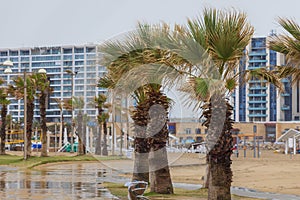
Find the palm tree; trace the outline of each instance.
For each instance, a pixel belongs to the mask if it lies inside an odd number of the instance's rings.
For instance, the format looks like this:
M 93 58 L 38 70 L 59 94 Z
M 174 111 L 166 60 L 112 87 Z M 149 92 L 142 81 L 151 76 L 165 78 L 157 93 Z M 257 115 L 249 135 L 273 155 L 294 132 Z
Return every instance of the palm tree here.
M 157 85 L 151 83 L 143 85 L 136 84 L 140 87 L 130 91 L 137 101 L 136 109 L 131 116 L 134 121 L 135 141 L 134 140 L 135 152 L 135 156 L 133 180 L 138 180 L 149 181 L 149 170 L 153 171 L 150 180 L 152 180 L 151 187 L 151 191 L 159 193 L 164 193 L 168 194 L 173 193 L 173 188 L 169 170 L 167 154 L 165 149 L 168 136 L 168 131 L 166 131 L 167 124 L 168 102 L 161 90 L 160 81 Z M 103 65 L 107 66 L 108 70 L 108 75 L 100 80 L 102 87 L 111 88 L 118 88 L 117 84 L 123 81 L 126 82 L 127 78 L 141 76 L 141 74 L 137 75 L 129 74 L 136 68 L 140 68 L 141 65 L 151 63 L 160 57 L 160 51 L 155 51 L 156 55 L 148 55 L 152 51 L 143 40 L 148 40 L 148 38 L 140 37 L 136 41 L 134 36 L 129 34 L 127 40 L 122 42 L 118 41 L 110 41 L 101 46 L 100 49 L 101 53 L 104 53 L 103 60 Z M 148 116 L 148 113 L 154 104 L 162 105 L 161 109 L 165 109 L 163 113 L 165 121 L 164 122 L 157 134 L 150 134 L 151 130 L 155 127 Z M 138 29 L 138 35 L 142 35 L 145 33 L 143 29 Z M 159 150 L 162 153 L 160 154 L 154 152 Z M 151 158 L 148 164 L 149 154 Z M 118 89 L 121 91 L 124 86 Z M 161 180 L 163 176 L 164 181 Z
M 35 85 L 36 89 L 36 91 L 39 91 L 39 93 L 36 93 L 36 97 L 37 95 L 39 100 L 39 105 L 41 121 L 42 137 L 41 136 L 42 146 L 41 153 L 41 157 L 45 157 L 48 156 L 47 151 L 47 127 L 46 110 L 46 106 L 48 97 L 52 91 L 50 86 L 50 82 L 49 82 L 46 74 L 36 73 L 37 74 L 32 74 L 32 80 Z
M 31 144 L 32 132 L 32 127 L 34 112 L 34 99 L 36 92 L 34 83 L 32 81 L 31 75 L 28 75 L 26 79 L 27 99 L 27 114 L 26 112 L 27 118 L 26 136 L 27 142 L 27 146 L 25 147 L 27 151 L 27 155 L 25 155 L 25 159 L 29 158 L 31 155 L 31 150 L 32 142 Z M 25 98 L 24 97 L 24 78 L 20 76 L 18 76 L 12 81 L 14 81 L 14 85 L 9 85 L 8 88 L 8 93 L 12 94 L 17 100 Z
M 286 32 L 286 34 L 276 35 L 272 36 L 268 44 L 269 48 L 273 50 L 281 53 L 285 55 L 286 57 L 286 65 L 281 67 L 279 65 L 277 68 L 277 72 L 279 77 L 281 78 L 288 77 L 292 77 L 292 84 L 299 84 L 300 76 L 300 71 L 299 67 L 300 61 L 300 46 L 299 48 L 300 39 L 299 34 L 300 36 L 300 27 L 293 19 L 283 18 L 279 18 L 278 21 L 279 25 L 283 27 L 283 28 Z
M 259 77 L 273 83 L 280 88 L 281 84 L 271 72 L 266 68 L 262 68 L 254 70 L 239 71 L 238 66 L 240 58 L 244 55 L 244 51 L 250 40 L 254 31 L 252 26 L 247 22 L 245 14 L 234 11 L 219 11 L 215 9 L 205 9 L 203 13 L 203 18 L 198 18 L 194 20 L 189 19 L 187 28 L 176 24 L 173 32 L 167 24 L 150 26 L 150 25 L 140 25 L 137 30 L 121 41 L 107 44 L 102 52 L 109 54 L 109 56 L 104 56 L 108 61 L 106 65 L 110 71 L 115 73 L 109 73 L 106 82 L 115 85 L 119 84 L 120 76 L 123 76 L 122 89 L 126 88 L 125 84 L 130 81 L 129 76 L 124 77 L 124 73 L 138 67 L 143 69 L 130 74 L 132 80 L 137 83 L 145 77 L 156 78 L 157 82 L 164 78 L 164 83 L 174 84 L 188 77 L 188 82 L 183 86 L 182 91 L 189 93 L 189 101 L 196 100 L 196 109 L 202 104 L 203 116 L 207 119 L 204 123 L 209 129 L 206 139 L 208 148 L 207 161 L 209 171 L 208 175 L 209 191 L 209 199 L 231 199 L 230 188 L 232 179 L 231 162 L 231 158 L 232 136 L 230 131 L 232 128 L 232 107 L 228 102 L 227 98 L 235 88 L 240 80 L 248 80 L 254 77 Z M 156 62 L 156 67 L 146 66 L 142 68 L 139 66 Z M 146 118 L 139 118 L 140 123 L 147 123 Z
M 1 87 L 0 90 L 0 96 L 1 114 L 1 121 L 0 136 L 0 155 L 4 155 L 5 153 L 5 146 L 6 132 L 7 114 L 7 107 L 10 103 L 11 102 L 7 99 L 8 95 L 6 89 L 6 88 Z M 1 78 L 0 81 L 0 85 L 4 83 L 4 82 Z
M 108 114 L 103 111 L 105 111 L 106 103 L 107 98 L 105 94 L 100 93 L 98 96 L 94 98 L 95 107 L 98 109 L 98 114 L 97 119 L 99 126 L 99 132 L 97 136 L 96 143 L 96 149 L 95 151 L 96 155 L 101 155 L 102 152 L 102 154 L 107 156 L 108 155 L 107 146 L 107 140 L 106 142 L 107 136 L 107 124 L 106 122 L 109 117 L 109 115 Z M 102 141 L 101 142 L 102 131 L 102 127 L 103 129 L 104 134 L 103 141 L 103 149 L 101 149 L 101 145 Z

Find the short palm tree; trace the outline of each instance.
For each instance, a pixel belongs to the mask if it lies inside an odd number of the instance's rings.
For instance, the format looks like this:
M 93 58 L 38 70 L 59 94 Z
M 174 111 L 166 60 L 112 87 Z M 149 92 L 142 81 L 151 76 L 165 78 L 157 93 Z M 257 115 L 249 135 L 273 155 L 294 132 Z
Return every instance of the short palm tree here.
M 273 50 L 281 53 L 285 55 L 286 57 L 286 65 L 284 66 L 278 66 L 277 68 L 277 72 L 280 78 L 288 77 L 292 77 L 292 84 L 299 84 L 300 78 L 300 70 L 299 66 L 300 62 L 300 26 L 294 20 L 286 18 L 279 18 L 278 21 L 279 25 L 283 27 L 283 28 L 286 32 L 285 34 L 277 35 L 272 36 L 268 44 L 269 48 Z
M 7 107 L 10 103 L 10 102 L 7 98 L 8 96 L 6 88 L 1 87 L 0 90 L 0 96 L 1 114 L 1 121 L 0 136 L 0 155 L 4 155 L 5 153 L 5 149 L 6 131 L 7 113 Z M 1 86 L 4 82 L 1 78 L 0 80 L 0 84 Z

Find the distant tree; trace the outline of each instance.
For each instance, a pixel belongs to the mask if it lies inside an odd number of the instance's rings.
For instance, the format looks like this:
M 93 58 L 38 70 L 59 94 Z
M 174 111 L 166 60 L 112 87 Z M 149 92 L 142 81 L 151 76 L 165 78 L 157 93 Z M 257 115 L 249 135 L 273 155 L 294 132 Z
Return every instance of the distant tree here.
M 0 96 L 1 114 L 1 120 L 0 137 L 0 155 L 4 155 L 5 153 L 5 147 L 6 133 L 7 115 L 7 107 L 10 103 L 11 102 L 7 99 L 8 95 L 7 92 L 7 88 L 0 87 Z M 0 84 L 1 86 L 4 82 L 3 79 L 0 79 Z

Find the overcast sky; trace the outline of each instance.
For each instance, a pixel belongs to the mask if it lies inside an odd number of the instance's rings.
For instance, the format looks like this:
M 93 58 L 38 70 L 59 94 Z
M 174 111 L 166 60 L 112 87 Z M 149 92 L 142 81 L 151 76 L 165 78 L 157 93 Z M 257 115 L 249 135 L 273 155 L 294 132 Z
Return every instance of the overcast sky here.
M 289 17 L 293 18 L 300 23 L 300 0 L 146 0 L 38 0 L 0 0 L 1 4 L 0 19 L 1 17 L 0 48 L 11 48 L 43 46 L 68 45 L 76 44 L 99 43 L 112 38 L 130 30 L 134 29 L 138 21 L 153 23 L 157 23 L 162 21 L 172 24 L 176 23 L 185 24 L 187 19 L 200 16 L 204 7 L 221 8 L 233 8 L 246 13 L 250 22 L 255 28 L 255 36 L 267 36 L 272 29 L 276 29 L 279 34 L 281 32 L 280 28 L 276 22 L 276 18 L 281 17 Z M 199 115 L 192 112 L 184 107 L 178 94 L 171 91 L 167 94 L 176 102 L 175 108 L 171 112 L 171 117 L 195 117 Z
M 178 23 L 184 24 L 187 18 L 192 18 L 200 15 L 204 7 L 229 8 L 234 8 L 247 13 L 250 21 L 256 30 L 255 36 L 267 36 L 272 28 L 280 32 L 279 27 L 276 22 L 277 16 L 286 17 L 291 17 L 300 22 L 300 14 L 299 10 L 300 4 L 299 0 L 211 0 L 108 0 L 0 0 L 1 4 L 1 27 L 0 48 L 43 46 L 48 46 L 68 44 L 79 44 L 100 42 L 111 38 L 129 30 L 133 29 L 138 21 L 154 23 L 164 21 L 171 24 Z

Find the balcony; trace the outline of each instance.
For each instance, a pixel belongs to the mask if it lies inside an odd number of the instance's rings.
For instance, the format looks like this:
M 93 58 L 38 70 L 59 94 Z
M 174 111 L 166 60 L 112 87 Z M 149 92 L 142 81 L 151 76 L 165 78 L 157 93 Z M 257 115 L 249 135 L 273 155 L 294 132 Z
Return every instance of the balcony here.
M 247 95 L 250 97 L 265 97 L 268 95 L 265 93 L 255 94 L 251 94 L 251 93 Z
M 281 93 L 281 96 L 286 97 L 290 96 L 290 94 L 288 93 Z
M 252 83 L 267 83 L 267 81 L 265 80 L 250 80 L 247 82 Z
M 262 51 L 261 52 L 257 51 L 255 52 L 251 52 L 247 55 L 252 56 L 265 56 L 268 54 L 266 52 Z
M 290 81 L 286 78 L 283 78 L 281 81 L 284 83 L 286 83 Z
M 269 101 L 263 100 L 252 100 L 248 101 L 248 103 L 267 103 Z
M 290 106 L 286 105 L 282 105 L 284 106 L 281 106 L 281 110 L 283 111 L 290 110 Z
M 267 110 L 267 108 L 265 107 L 248 107 L 248 110 Z
M 248 114 L 248 117 L 267 117 L 268 115 L 267 114 L 263 114 L 259 113 L 260 114 Z
M 250 60 L 247 62 L 252 63 L 265 63 L 268 61 L 264 59 L 258 59 L 256 60 Z
M 257 86 L 253 87 L 249 87 L 249 90 L 267 90 L 267 87 L 265 87 L 261 86 L 263 87 Z

